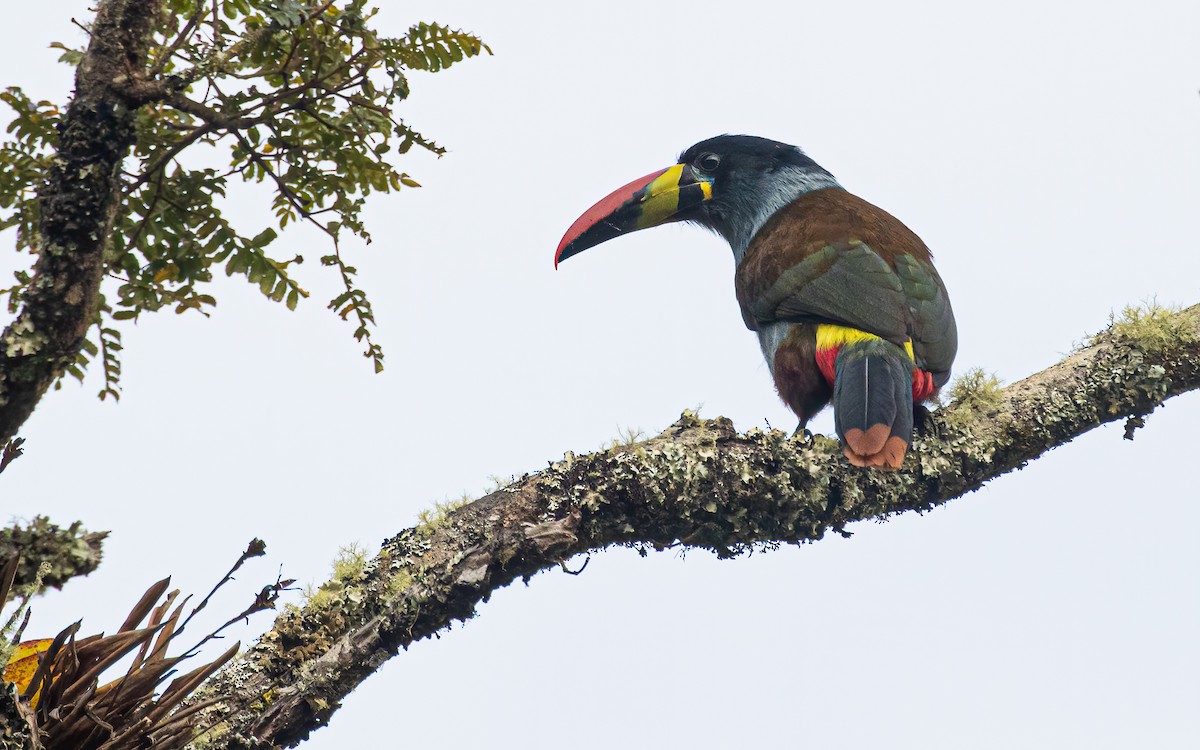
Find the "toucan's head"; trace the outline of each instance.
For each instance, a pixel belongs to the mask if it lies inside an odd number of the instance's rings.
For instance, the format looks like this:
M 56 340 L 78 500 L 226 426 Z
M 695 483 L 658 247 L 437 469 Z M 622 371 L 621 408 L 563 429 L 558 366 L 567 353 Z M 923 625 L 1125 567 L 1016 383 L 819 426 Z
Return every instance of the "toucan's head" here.
M 673 221 L 692 221 L 725 236 L 739 258 L 754 233 L 773 213 L 810 190 L 839 186 L 833 176 L 794 146 L 754 136 L 724 135 L 705 140 L 685 150 L 675 165 L 633 181 L 592 206 L 567 230 L 556 251 L 555 264 L 619 235 Z

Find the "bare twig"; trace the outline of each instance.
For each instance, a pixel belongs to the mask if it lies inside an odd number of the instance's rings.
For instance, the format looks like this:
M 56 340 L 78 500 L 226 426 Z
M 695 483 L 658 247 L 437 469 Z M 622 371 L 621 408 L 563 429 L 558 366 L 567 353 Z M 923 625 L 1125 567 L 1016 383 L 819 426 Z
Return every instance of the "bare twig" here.
M 246 549 L 225 575 L 210 591 L 175 631 L 175 635 L 182 633 L 195 616 L 206 607 L 217 591 L 227 583 L 233 580 L 233 574 L 240 569 L 247 560 L 264 555 L 266 551 L 266 543 L 262 540 L 254 537 L 248 545 Z M 238 616 L 235 620 L 242 618 Z
M 148 77 L 152 79 L 159 76 L 175 54 L 186 42 L 197 27 L 205 9 L 205 3 L 198 2 L 195 11 L 188 20 L 172 42 L 161 50 L 157 58 L 148 71 Z

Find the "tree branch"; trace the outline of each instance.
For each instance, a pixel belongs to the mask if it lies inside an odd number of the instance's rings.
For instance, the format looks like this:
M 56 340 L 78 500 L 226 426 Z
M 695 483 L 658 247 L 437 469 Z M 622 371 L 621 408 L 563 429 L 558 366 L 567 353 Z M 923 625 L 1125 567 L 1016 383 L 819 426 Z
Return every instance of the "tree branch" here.
M 1176 313 L 1156 312 L 1118 324 L 1055 366 L 1001 390 L 968 392 L 956 403 L 932 414 L 932 435 L 916 438 L 903 470 L 887 473 L 850 467 L 832 439 L 816 438 L 810 445 L 776 431 L 736 433 L 727 419 L 702 420 L 689 413 L 656 438 L 581 457 L 572 455 L 483 498 L 386 541 L 377 557 L 352 573 L 326 583 L 303 607 L 285 611 L 259 643 L 217 675 L 195 699 L 223 699 L 199 718 L 205 748 L 291 747 L 328 721 L 344 696 L 400 649 L 473 614 L 476 605 L 512 581 L 558 565 L 571 556 L 617 544 L 661 548 L 681 544 L 709 549 L 726 558 L 753 547 L 816 541 L 854 521 L 885 518 L 904 511 L 923 511 L 959 497 L 1104 423 L 1124 418 L 1139 420 L 1170 397 L 1200 387 L 1200 307 Z
M 41 578 L 42 589 L 51 587 L 60 588 L 71 578 L 87 575 L 97 568 L 102 559 L 102 543 L 109 532 L 88 532 L 79 521 L 64 529 L 54 524 L 46 517 L 39 516 L 27 523 L 16 524 L 0 531 L 0 561 L 18 553 L 22 558 L 13 584 L 19 587 L 34 583 L 41 563 L 49 563 L 49 570 Z
M 77 69 L 75 95 L 62 122 L 57 149 L 46 184 L 40 189 L 40 242 L 34 275 L 17 318 L 0 335 L 0 442 L 11 438 L 30 414 L 48 387 L 75 359 L 95 315 L 103 269 L 103 255 L 119 200 L 119 166 L 135 140 L 133 108 L 117 87 L 134 78 L 143 65 L 151 24 L 160 12 L 159 0 L 104 0 L 98 5 L 88 50 Z

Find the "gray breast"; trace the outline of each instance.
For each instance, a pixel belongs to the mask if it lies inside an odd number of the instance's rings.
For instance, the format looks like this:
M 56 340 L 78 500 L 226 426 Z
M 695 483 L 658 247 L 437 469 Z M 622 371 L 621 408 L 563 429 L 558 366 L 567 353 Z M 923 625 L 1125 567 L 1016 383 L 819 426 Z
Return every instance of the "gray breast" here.
M 788 334 L 791 324 L 787 322 L 775 322 L 767 325 L 756 331 L 764 355 L 772 375 L 774 377 L 775 357 L 775 352 Z

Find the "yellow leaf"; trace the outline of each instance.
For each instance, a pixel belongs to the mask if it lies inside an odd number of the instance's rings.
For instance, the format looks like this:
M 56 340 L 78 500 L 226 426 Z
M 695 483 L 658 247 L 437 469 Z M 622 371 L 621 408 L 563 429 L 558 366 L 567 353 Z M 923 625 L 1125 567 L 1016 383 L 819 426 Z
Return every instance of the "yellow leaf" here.
M 22 642 L 17 646 L 4 670 L 3 679 L 16 685 L 18 692 L 24 692 L 28 687 L 39 665 L 39 656 L 47 650 L 53 642 L 54 638 L 47 638 Z M 37 695 L 35 693 L 32 703 L 36 706 Z

